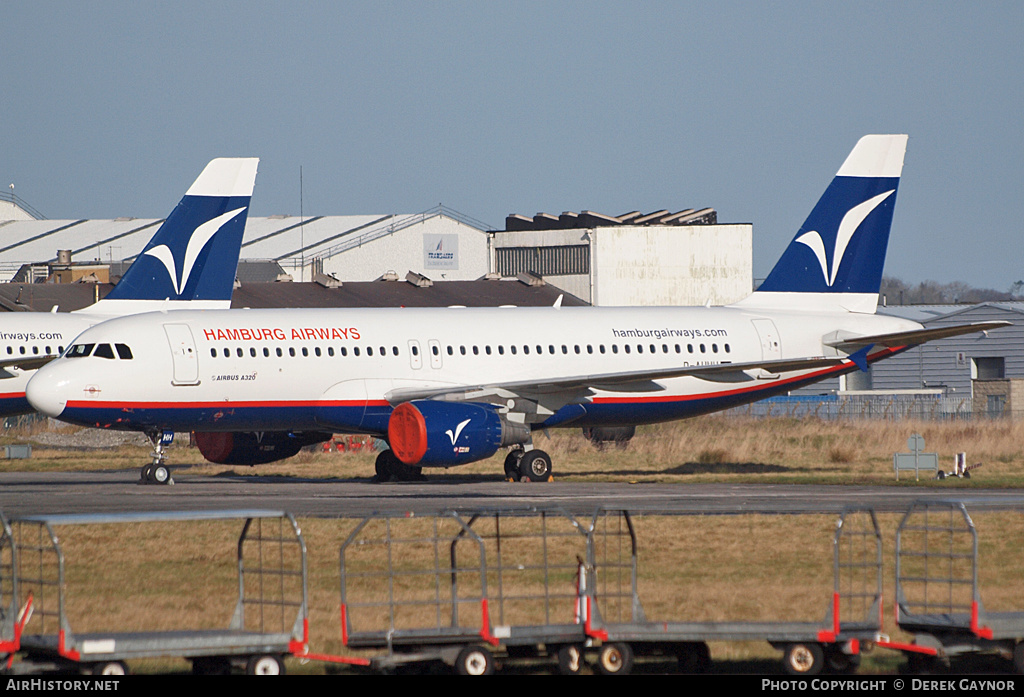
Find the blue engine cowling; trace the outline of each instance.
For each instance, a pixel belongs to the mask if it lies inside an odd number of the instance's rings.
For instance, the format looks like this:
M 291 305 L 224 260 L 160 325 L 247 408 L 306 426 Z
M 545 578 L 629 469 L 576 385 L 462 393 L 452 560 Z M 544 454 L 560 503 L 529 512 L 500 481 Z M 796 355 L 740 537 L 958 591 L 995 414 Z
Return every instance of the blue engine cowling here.
M 444 467 L 464 464 L 488 458 L 502 446 L 524 442 L 530 437 L 526 426 L 508 422 L 489 405 L 425 400 L 402 403 L 392 411 L 388 426 L 389 443 L 394 454 L 405 464 L 423 467 Z
M 333 434 L 318 432 L 194 432 L 194 439 L 202 455 L 211 462 L 229 465 L 258 465 L 282 460 L 295 455 L 303 447 L 329 440 Z

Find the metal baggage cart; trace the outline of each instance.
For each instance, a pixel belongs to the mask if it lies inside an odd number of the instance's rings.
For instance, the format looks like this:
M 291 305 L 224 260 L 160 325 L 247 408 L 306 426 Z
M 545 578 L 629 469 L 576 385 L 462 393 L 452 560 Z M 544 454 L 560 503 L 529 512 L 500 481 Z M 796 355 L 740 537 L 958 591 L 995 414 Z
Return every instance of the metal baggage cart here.
M 308 643 L 306 548 L 301 533 L 292 515 L 278 511 L 244 510 L 228 511 L 34 516 L 17 518 L 3 531 L 11 549 L 3 548 L 0 595 L 5 597 L 5 614 L 20 603 L 31 603 L 31 616 L 21 616 L 22 628 L 15 649 L 22 659 L 9 665 L 14 672 L 37 672 L 43 670 L 75 670 L 88 674 L 114 675 L 127 673 L 127 660 L 154 657 L 182 657 L 190 660 L 195 673 L 228 673 L 234 665 L 251 674 L 274 674 L 284 672 L 283 657 L 303 652 Z M 228 625 L 220 629 L 184 629 L 143 631 L 120 631 L 117 627 L 101 630 L 77 631 L 69 619 L 70 594 L 75 590 L 69 579 L 68 550 L 58 530 L 68 526 L 154 524 L 237 519 L 242 525 L 235 552 L 237 571 L 237 598 Z M 175 589 L 186 603 L 190 595 L 205 593 L 203 587 Z M 16 599 L 9 605 L 5 593 Z M 166 544 L 173 545 L 176 541 L 166 537 Z M 6 620 L 0 625 L 8 635 Z
M 372 516 L 361 521 L 341 548 L 342 641 L 347 648 L 385 650 L 368 663 L 377 670 L 393 670 L 414 664 L 441 663 L 454 667 L 460 674 L 487 674 L 494 670 L 495 658 L 511 660 L 558 657 L 563 670 L 573 672 L 579 668 L 578 656 L 562 650 L 586 641 L 580 615 L 578 572 L 587 549 L 587 529 L 564 512 L 532 511 L 446 513 L 430 516 Z
M 603 674 L 625 674 L 631 671 L 634 654 L 677 656 L 682 671 L 702 672 L 711 665 L 707 641 L 736 641 L 765 640 L 784 652 L 783 663 L 788 674 L 811 675 L 826 669 L 836 672 L 851 672 L 859 665 L 861 649 L 878 639 L 881 628 L 881 539 L 874 511 L 846 511 L 839 518 L 833 540 L 833 594 L 824 603 L 827 607 L 823 622 L 785 621 L 721 621 L 649 620 L 645 614 L 637 588 L 638 542 L 631 515 L 625 511 L 601 511 L 595 517 L 591 526 L 587 581 L 585 585 L 587 635 L 601 644 L 597 652 L 597 668 Z
M 951 658 L 971 654 L 997 654 L 1013 661 L 1016 671 L 1024 674 L 1024 611 L 990 612 L 983 607 L 978 577 L 979 567 L 978 533 L 965 505 L 958 501 L 916 501 L 898 526 L 896 542 L 896 605 L 898 626 L 916 637 L 911 645 L 888 643 L 887 647 L 904 651 L 912 672 L 928 672 L 938 663 L 947 666 Z

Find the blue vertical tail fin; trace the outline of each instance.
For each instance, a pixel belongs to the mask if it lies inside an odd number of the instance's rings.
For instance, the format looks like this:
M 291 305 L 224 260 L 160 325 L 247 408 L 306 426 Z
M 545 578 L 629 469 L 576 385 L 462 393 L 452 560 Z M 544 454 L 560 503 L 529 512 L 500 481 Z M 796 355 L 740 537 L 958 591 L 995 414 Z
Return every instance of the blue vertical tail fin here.
M 115 314 L 141 311 L 138 301 L 160 301 L 162 308 L 186 301 L 189 308 L 228 308 L 230 304 L 243 235 L 257 170 L 258 158 L 218 158 L 210 162 L 109 294 L 86 311 Z
M 762 285 L 738 305 L 801 309 L 845 310 L 871 313 L 875 311 L 907 140 L 907 135 L 867 135 L 860 139 L 804 223 Z

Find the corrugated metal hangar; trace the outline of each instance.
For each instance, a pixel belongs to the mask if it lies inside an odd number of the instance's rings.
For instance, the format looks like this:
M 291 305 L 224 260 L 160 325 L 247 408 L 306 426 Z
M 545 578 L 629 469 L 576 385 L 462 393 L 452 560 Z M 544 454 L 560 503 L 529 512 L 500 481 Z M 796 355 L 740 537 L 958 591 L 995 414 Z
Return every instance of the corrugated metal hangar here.
M 470 281 L 493 274 L 510 279 L 526 273 L 540 277 L 593 305 L 652 305 L 727 304 L 748 295 L 752 287 L 752 225 L 719 225 L 714 209 L 628 213 L 617 217 L 590 212 L 507 217 L 505 230 L 488 230 L 486 225 L 441 205 L 423 213 L 402 215 L 248 217 L 241 254 L 242 262 L 264 261 L 281 268 L 268 281 L 283 273 L 295 281 L 312 281 L 323 275 L 340 282 L 367 281 L 412 273 L 436 281 Z M 22 219 L 0 221 L 0 280 L 23 282 L 94 280 L 115 281 L 127 263 L 139 254 L 162 221 L 158 219 L 42 220 Z M 58 258 L 58 250 L 70 252 L 71 265 Z M 243 270 L 255 273 L 256 265 L 242 263 Z M 57 268 L 63 268 L 64 276 L 53 278 Z
M 341 280 L 370 281 L 392 270 L 403 274 L 408 270 L 450 280 L 473 280 L 489 272 L 488 236 L 481 225 L 451 210 L 438 207 L 419 214 L 303 217 L 288 216 L 248 217 L 240 258 L 274 261 L 296 281 L 310 280 L 316 270 Z M 68 250 L 74 263 L 96 262 L 107 264 L 133 260 L 143 249 L 163 220 L 119 218 L 110 220 L 0 220 L 0 281 L 38 282 L 46 279 L 50 272 L 47 265 L 57 261 L 58 250 Z
M 878 313 L 914 320 L 929 328 L 988 321 L 1010 321 L 1013 325 L 989 332 L 935 340 L 874 364 L 865 372 L 855 372 L 794 391 L 796 395 L 833 395 L 850 397 L 883 396 L 931 399 L 940 410 L 951 415 L 970 414 L 997 417 L 1007 415 L 1024 418 L 1024 302 L 987 302 L 975 305 L 927 305 L 878 307 Z

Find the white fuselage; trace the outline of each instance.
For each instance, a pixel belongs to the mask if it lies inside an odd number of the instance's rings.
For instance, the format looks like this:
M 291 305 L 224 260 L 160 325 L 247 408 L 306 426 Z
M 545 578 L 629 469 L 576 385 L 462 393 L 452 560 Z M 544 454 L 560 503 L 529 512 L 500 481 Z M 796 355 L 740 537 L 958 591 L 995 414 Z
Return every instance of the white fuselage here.
M 76 312 L 20 312 L 0 313 L 0 365 L 0 382 L 0 417 L 28 413 L 33 411 L 26 398 L 26 385 L 37 369 L 19 367 L 17 363 L 58 356 L 82 332 L 99 323 L 118 316 L 148 312 L 164 308 L 190 307 L 188 303 L 168 301 L 123 300 L 119 301 L 103 301 L 99 304 Z M 228 308 L 230 301 L 212 301 L 201 305 Z
M 839 333 L 863 336 L 918 329 L 921 325 L 891 317 L 845 312 L 783 312 L 735 307 L 682 308 L 543 308 L 339 309 L 246 310 L 156 313 L 114 320 L 95 326 L 74 343 L 128 345 L 133 359 L 64 357 L 42 369 L 29 387 L 31 403 L 48 415 L 87 425 L 136 430 L 260 431 L 302 429 L 385 433 L 396 395 L 435 388 L 466 388 L 458 399 L 492 403 L 515 419 L 535 426 L 637 424 L 670 420 L 747 403 L 852 369 L 851 365 L 783 373 L 750 370 L 719 380 L 689 376 L 608 383 L 587 378 L 686 366 L 838 355 L 822 341 Z M 870 355 L 870 361 L 892 354 L 887 348 Z M 573 375 L 581 378 L 576 386 L 565 383 Z

